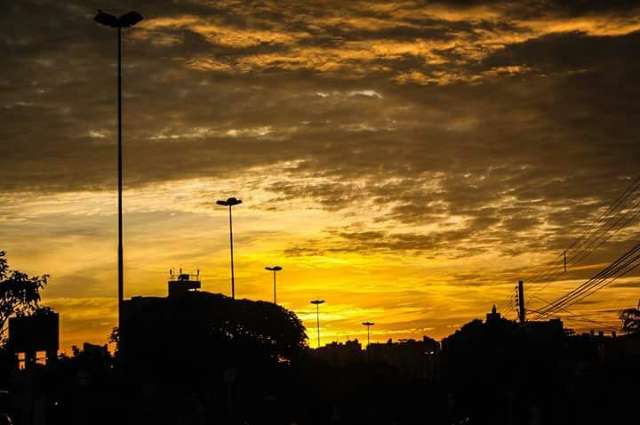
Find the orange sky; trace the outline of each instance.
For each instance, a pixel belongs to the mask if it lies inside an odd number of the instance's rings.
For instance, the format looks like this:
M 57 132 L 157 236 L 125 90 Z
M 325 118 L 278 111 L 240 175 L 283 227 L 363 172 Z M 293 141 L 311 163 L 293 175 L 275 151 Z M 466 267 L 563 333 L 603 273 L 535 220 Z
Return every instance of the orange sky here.
M 147 19 L 125 36 L 125 138 L 126 168 L 125 217 L 126 295 L 165 295 L 169 269 L 201 270 L 204 290 L 229 294 L 228 237 L 225 210 L 215 206 L 215 200 L 237 195 L 244 203 L 235 209 L 237 297 L 271 300 L 271 278 L 263 266 L 280 264 L 278 299 L 302 318 L 311 332 L 316 322 L 310 299 L 325 298 L 321 316 L 323 341 L 365 337 L 363 320 L 374 321 L 373 341 L 429 335 L 440 339 L 473 318 L 482 317 L 494 303 L 507 310 L 515 281 L 537 273 L 546 262 L 553 261 L 637 175 L 639 121 L 637 48 L 640 14 L 632 2 L 566 4 L 562 2 L 472 2 L 472 7 L 456 1 L 253 2 L 195 1 L 169 4 L 153 2 L 51 2 L 51 20 L 29 1 L 9 5 L 0 40 L 9 56 L 0 76 L 0 150 L 0 249 L 6 250 L 11 267 L 33 274 L 51 274 L 43 301 L 61 312 L 63 348 L 84 342 L 105 343 L 116 320 L 115 120 L 114 34 L 91 21 L 98 6 L 110 11 L 139 10 Z M 546 285 L 532 282 L 532 309 L 573 288 L 627 250 L 637 232 L 635 222 L 559 281 Z M 573 308 L 608 329 L 618 325 L 615 310 L 635 305 L 640 295 L 632 275 Z M 568 321 L 569 326 L 588 330 L 590 323 Z

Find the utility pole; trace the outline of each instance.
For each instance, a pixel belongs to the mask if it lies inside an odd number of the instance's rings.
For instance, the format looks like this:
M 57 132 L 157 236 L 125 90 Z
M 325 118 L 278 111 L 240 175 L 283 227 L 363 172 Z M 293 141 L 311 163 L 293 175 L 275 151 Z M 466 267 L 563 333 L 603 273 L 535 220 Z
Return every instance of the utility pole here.
M 518 285 L 518 313 L 519 323 L 524 324 L 526 320 L 525 304 L 524 293 L 524 284 L 523 280 L 519 280 Z

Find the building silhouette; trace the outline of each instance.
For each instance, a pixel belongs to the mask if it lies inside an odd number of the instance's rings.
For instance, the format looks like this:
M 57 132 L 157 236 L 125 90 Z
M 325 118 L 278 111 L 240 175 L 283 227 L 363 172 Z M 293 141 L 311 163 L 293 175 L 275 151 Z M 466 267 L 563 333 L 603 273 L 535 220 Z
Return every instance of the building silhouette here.
M 343 343 L 333 342 L 312 351 L 315 357 L 335 367 L 367 363 L 373 366 L 377 365 L 395 368 L 397 374 L 414 379 L 434 379 L 437 372 L 438 357 L 440 352 L 440 344 L 434 339 L 424 336 L 422 340 L 402 339 L 395 342 L 391 339 L 384 343 L 372 343 L 364 349 L 357 339 L 347 341 Z
M 30 315 L 13 317 L 9 319 L 9 337 L 7 346 L 15 358 L 16 365 L 21 368 L 32 368 L 36 364 L 38 353 L 44 353 L 47 364 L 53 362 L 57 359 L 59 347 L 59 314 L 49 308 L 40 308 Z

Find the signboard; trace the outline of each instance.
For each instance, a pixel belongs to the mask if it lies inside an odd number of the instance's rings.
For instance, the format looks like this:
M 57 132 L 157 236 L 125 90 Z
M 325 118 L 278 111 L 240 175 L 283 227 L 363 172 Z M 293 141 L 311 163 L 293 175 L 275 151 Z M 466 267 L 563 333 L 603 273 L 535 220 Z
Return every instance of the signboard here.
M 58 351 L 59 346 L 59 314 L 52 311 L 37 313 L 31 316 L 16 317 L 9 319 L 9 345 L 14 352 Z

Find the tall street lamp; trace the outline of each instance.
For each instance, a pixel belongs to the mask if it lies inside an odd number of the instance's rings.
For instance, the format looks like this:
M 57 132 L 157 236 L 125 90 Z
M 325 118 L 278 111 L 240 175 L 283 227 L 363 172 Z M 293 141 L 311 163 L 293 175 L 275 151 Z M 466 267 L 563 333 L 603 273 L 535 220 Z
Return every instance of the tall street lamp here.
M 326 302 L 323 300 L 317 299 L 319 300 L 314 300 L 310 301 L 311 304 L 315 304 L 316 306 L 317 326 L 317 348 L 320 348 L 320 332 L 319 311 L 319 306 L 324 303 Z
M 367 330 L 367 350 L 370 344 L 370 328 L 375 325 L 375 323 L 368 321 L 362 323 L 363 326 L 366 326 Z
M 215 203 L 218 205 L 228 207 L 229 215 L 230 244 L 231 271 L 231 289 L 232 299 L 235 299 L 235 287 L 234 264 L 233 237 L 232 214 L 232 207 L 241 204 L 242 202 L 241 200 L 234 197 L 231 197 L 226 200 L 219 200 Z
M 108 27 L 117 29 L 117 118 L 118 134 L 117 159 L 118 201 L 117 205 L 118 211 L 118 327 L 121 328 L 122 307 L 124 298 L 124 271 L 123 248 L 123 217 L 122 212 L 123 172 L 122 125 L 122 29 L 132 27 L 143 20 L 143 16 L 138 12 L 132 11 L 117 17 L 104 12 L 100 9 L 94 18 L 97 23 Z
M 273 303 L 277 305 L 276 288 L 276 274 L 277 272 L 282 270 L 282 267 L 278 266 L 274 266 L 272 267 L 265 267 L 265 270 L 274 272 L 273 273 Z

